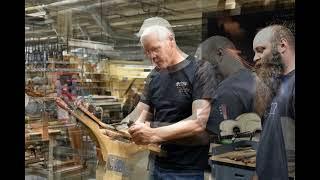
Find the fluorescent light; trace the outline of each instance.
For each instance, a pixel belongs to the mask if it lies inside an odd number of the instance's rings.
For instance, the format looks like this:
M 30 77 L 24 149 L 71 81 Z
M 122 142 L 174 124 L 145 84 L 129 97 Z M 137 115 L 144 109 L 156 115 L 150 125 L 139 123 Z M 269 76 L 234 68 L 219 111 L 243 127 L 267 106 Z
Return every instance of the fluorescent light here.
M 153 69 L 154 67 L 155 66 L 141 65 L 133 65 L 127 64 L 122 66 L 124 67 L 122 68 L 128 68 L 131 69 L 129 68 L 136 69 Z
M 235 9 L 236 5 L 236 4 L 235 0 L 226 0 L 225 7 L 225 9 Z
M 108 44 L 96 41 L 92 41 L 76 39 L 70 39 L 68 42 L 69 46 L 76 47 L 88 48 L 90 49 L 106 51 L 111 50 L 112 52 L 113 48 L 113 44 Z
M 41 11 L 39 12 L 37 12 L 28 14 L 26 15 L 34 17 L 45 16 L 46 14 L 46 12 L 45 11 Z

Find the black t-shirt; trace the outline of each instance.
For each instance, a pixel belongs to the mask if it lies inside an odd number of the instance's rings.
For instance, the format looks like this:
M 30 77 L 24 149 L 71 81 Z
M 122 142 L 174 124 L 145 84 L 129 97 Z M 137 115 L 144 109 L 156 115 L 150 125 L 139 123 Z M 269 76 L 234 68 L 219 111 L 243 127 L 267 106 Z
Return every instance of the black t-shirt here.
M 257 163 L 256 170 L 260 180 L 288 180 L 288 173 L 294 174 L 295 154 L 295 71 L 293 71 L 281 78 L 281 84 L 278 92 L 267 111 L 266 118 L 263 124 L 262 128 L 262 132 L 257 153 Z M 290 168 L 289 167 L 290 171 L 288 171 L 288 164 Z
M 213 96 L 212 107 L 209 119 L 207 125 L 207 130 L 216 134 L 220 133 L 219 125 L 223 120 L 230 119 L 234 119 L 240 115 L 244 113 L 254 112 L 254 106 L 255 88 L 256 90 L 255 83 L 255 77 L 252 72 L 247 69 L 242 69 L 237 72 L 231 75 L 221 82 L 218 86 Z
M 154 117 L 151 123 L 151 127 L 154 128 L 169 125 L 180 121 L 192 115 L 192 102 L 199 99 L 206 99 L 211 100 L 214 89 L 216 85 L 213 73 L 213 68 L 211 64 L 205 61 L 196 61 L 194 57 L 188 56 L 185 60 L 175 65 L 169 67 L 165 70 L 158 70 L 154 69 L 147 78 L 144 91 L 141 97 L 141 101 L 151 107 Z M 168 154 L 164 157 L 155 156 L 155 164 L 162 168 L 169 169 L 187 169 L 191 170 L 204 169 L 208 163 L 208 155 L 209 145 L 200 146 L 192 145 L 181 145 L 166 142 L 160 147 Z

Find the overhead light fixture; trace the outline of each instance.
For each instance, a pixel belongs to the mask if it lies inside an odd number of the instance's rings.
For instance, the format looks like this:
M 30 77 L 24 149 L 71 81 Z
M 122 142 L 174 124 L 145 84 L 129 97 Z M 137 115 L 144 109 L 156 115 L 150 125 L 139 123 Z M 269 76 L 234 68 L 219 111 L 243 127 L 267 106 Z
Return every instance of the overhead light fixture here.
M 46 14 L 46 12 L 44 11 L 38 11 L 40 12 L 31 13 L 26 15 L 33 17 L 39 17 L 47 15 Z
M 155 67 L 152 65 L 138 65 L 126 64 L 122 66 L 123 68 L 134 69 L 152 69 Z
M 272 0 L 264 0 L 264 6 L 270 5 L 271 1 Z
M 236 8 L 236 4 L 235 0 L 226 0 L 225 5 L 225 9 L 235 9 Z
M 70 52 L 82 52 L 84 50 L 81 48 L 73 48 L 75 49 L 71 49 Z
M 25 30 L 30 30 L 30 27 L 25 27 Z
M 100 42 L 94 41 L 83 40 L 77 39 L 69 39 L 68 41 L 68 45 L 72 47 L 79 47 L 91 49 L 105 51 L 114 50 L 113 45 L 114 44 L 108 44 Z

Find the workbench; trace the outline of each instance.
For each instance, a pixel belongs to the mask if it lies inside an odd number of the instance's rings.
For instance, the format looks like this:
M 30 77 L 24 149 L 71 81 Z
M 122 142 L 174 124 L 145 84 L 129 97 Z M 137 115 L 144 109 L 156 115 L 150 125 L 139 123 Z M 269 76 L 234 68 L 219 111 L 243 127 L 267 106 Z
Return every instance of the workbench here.
M 213 146 L 212 151 L 213 155 L 209 158 L 209 163 L 212 169 L 212 175 L 215 180 L 250 180 L 255 174 L 255 163 L 257 143 L 249 141 L 245 141 L 241 142 L 237 142 L 232 144 Z M 246 147 L 244 148 L 239 148 L 237 147 Z
M 48 180 L 52 180 L 53 178 L 53 148 L 55 145 L 55 137 L 61 133 L 61 131 L 59 130 L 53 130 L 49 129 L 48 131 L 47 129 L 48 136 L 49 137 L 45 138 L 42 137 L 45 136 L 42 134 L 46 134 L 46 132 L 39 131 L 26 133 L 25 136 L 26 137 L 25 144 L 27 146 L 29 145 L 40 141 L 48 144 L 48 166 Z M 43 138 L 39 138 L 31 138 L 39 136 Z M 29 163 L 34 163 L 35 162 L 31 162 Z M 28 162 L 26 162 L 27 163 L 28 165 Z M 41 160 L 40 158 L 39 160 Z

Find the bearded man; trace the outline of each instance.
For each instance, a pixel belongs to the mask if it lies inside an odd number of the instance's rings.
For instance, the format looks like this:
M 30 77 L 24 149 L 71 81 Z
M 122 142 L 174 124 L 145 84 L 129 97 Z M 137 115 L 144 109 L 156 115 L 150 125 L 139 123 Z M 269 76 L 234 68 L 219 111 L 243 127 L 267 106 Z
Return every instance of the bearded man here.
M 271 25 L 260 30 L 256 35 L 253 42 L 255 69 L 257 76 L 257 89 L 255 101 L 255 107 L 258 114 L 262 116 L 262 132 L 259 143 L 259 147 L 257 153 L 257 158 L 256 171 L 259 180 L 287 180 L 295 177 L 295 39 L 293 33 L 286 27 L 279 25 Z

